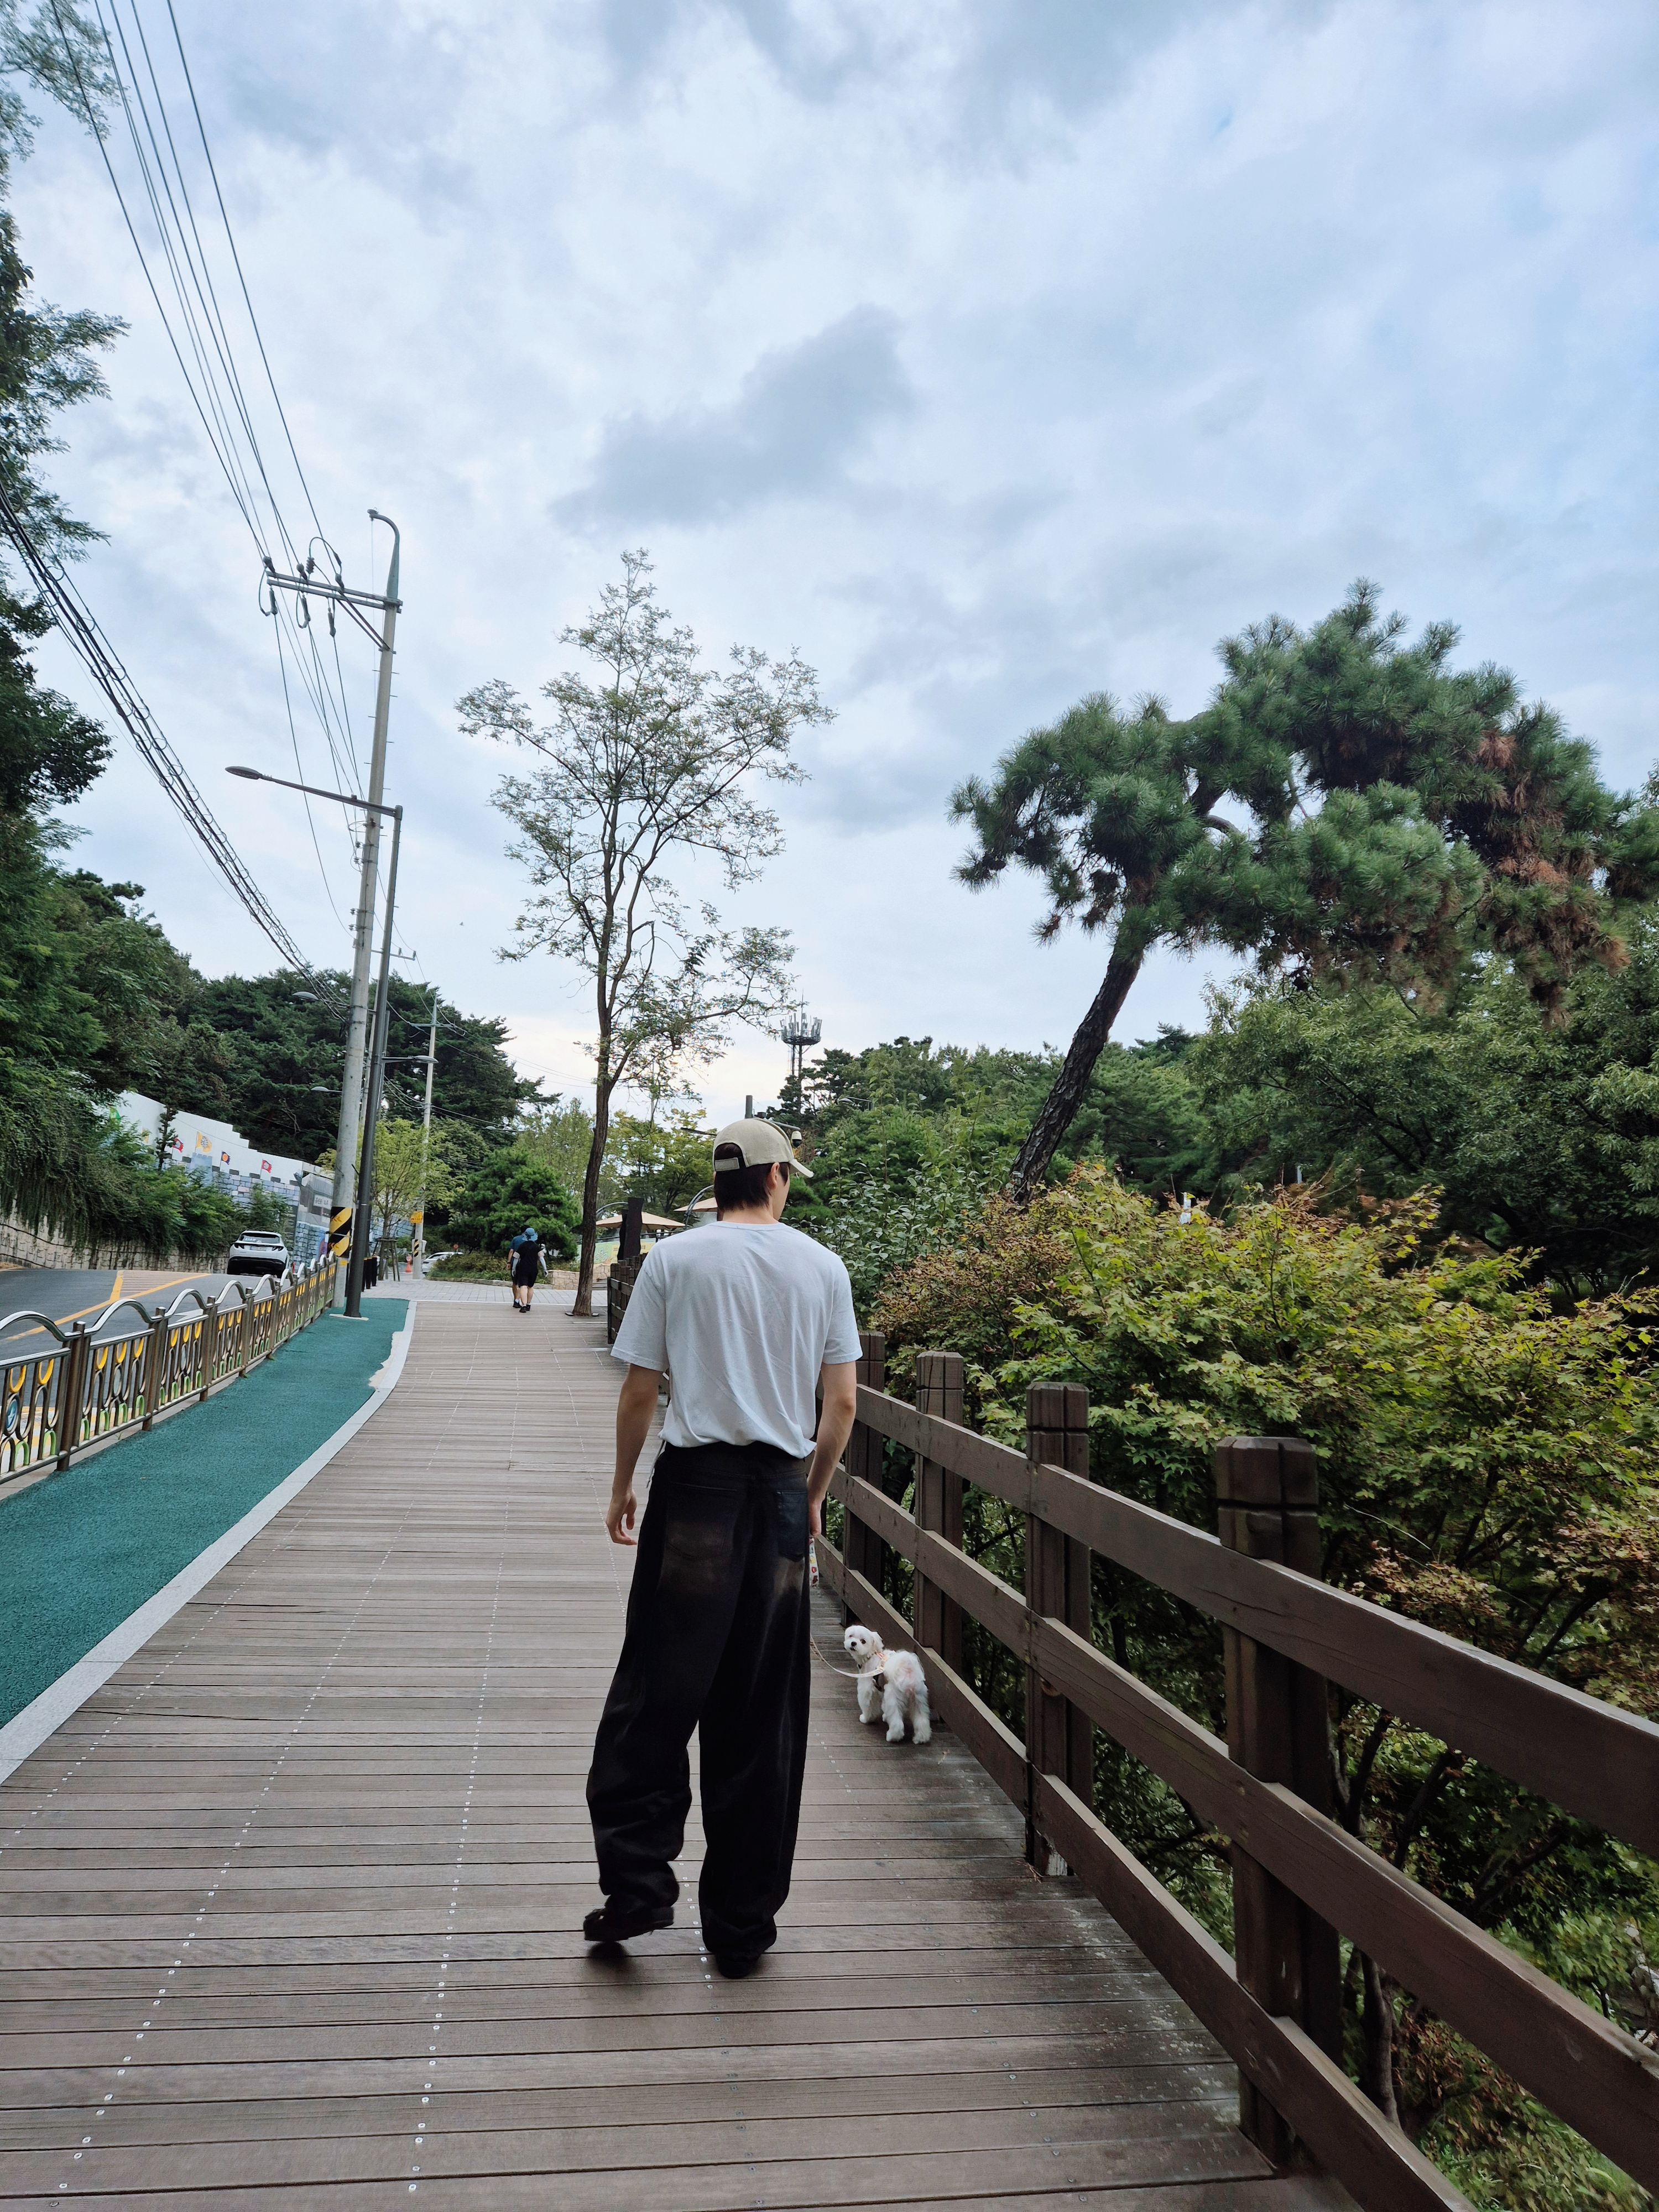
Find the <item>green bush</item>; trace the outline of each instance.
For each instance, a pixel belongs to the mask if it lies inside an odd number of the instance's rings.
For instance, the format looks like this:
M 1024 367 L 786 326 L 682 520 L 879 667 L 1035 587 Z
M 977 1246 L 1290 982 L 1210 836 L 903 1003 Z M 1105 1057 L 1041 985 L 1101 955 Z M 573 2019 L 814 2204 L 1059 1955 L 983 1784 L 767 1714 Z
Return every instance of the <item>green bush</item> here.
M 450 1252 L 427 1270 L 428 1277 L 432 1279 L 507 1283 L 509 1279 L 509 1267 L 506 1255 L 470 1250 Z
M 925 1346 L 963 1351 L 974 1425 L 1017 1444 L 1031 1382 L 1079 1382 L 1091 1390 L 1091 1472 L 1100 1482 L 1192 1524 L 1213 1528 L 1212 1448 L 1232 1433 L 1300 1435 L 1319 1455 L 1325 1579 L 1625 1707 L 1659 1718 L 1659 1297 L 1648 1294 L 1558 1310 L 1524 1279 L 1528 1255 L 1478 1253 L 1436 1240 L 1437 1194 L 1367 1209 L 1358 1220 L 1320 1215 L 1305 1194 L 1246 1206 L 1224 1224 L 1198 1210 L 1189 1225 L 1092 1169 L 1022 1211 L 994 1198 L 957 1246 L 924 1255 L 891 1281 L 875 1311 L 900 1388 Z M 1342 1824 L 1609 2016 L 1625 2020 L 1659 1955 L 1659 1868 L 1374 1706 L 1333 1689 L 1333 1747 Z M 1570 2208 L 1643 2202 L 1583 2145 L 1384 1976 L 1370 1976 L 1351 1954 L 1345 1995 L 1353 2064 L 1396 2097 L 1402 2123 L 1483 2202 Z M 1214 1623 L 1096 1558 L 1093 1632 L 1103 1648 L 1218 1733 L 1224 1723 L 1220 1642 Z M 1224 1839 L 1197 1821 L 1176 1795 L 1101 1736 L 1094 1784 L 1102 1816 L 1225 1940 L 1230 1911 Z M 1024 1524 L 996 1500 L 969 1492 L 967 1548 L 1018 1586 L 1023 1576 Z M 982 1692 L 1018 1728 L 1024 1684 L 1012 1659 L 976 1633 L 968 1654 Z M 1524 2165 L 1536 2193 L 1504 2194 Z M 910 1469 L 896 1459 L 888 1486 L 901 1492 Z

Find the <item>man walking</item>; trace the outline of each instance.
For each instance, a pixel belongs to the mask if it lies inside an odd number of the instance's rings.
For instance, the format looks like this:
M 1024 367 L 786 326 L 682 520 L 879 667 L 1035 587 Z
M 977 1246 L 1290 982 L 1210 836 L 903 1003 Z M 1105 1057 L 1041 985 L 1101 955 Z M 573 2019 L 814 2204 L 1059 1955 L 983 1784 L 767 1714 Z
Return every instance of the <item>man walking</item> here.
M 535 1225 L 527 1225 L 509 1244 L 514 1304 L 521 1312 L 530 1311 L 542 1249 Z
M 659 1241 L 643 1263 L 612 1352 L 628 1366 L 617 1410 L 616 1473 L 605 1522 L 613 1543 L 634 1545 L 635 1472 L 667 1368 L 673 1387 L 639 1537 L 623 1650 L 599 1729 L 586 1790 L 605 1905 L 585 1919 L 587 1942 L 617 1942 L 671 1924 L 678 1887 L 673 1870 L 690 1803 L 689 1740 L 698 1729 L 705 1856 L 698 1889 L 703 1942 L 727 1978 L 746 1975 L 776 1938 L 775 1914 L 788 1893 L 805 1760 L 810 1662 L 807 1546 L 854 1419 L 859 1340 L 847 1271 L 836 1255 L 781 1223 L 792 1174 L 805 1175 L 781 1128 L 752 1117 L 720 1129 L 714 1146 L 715 1224 Z

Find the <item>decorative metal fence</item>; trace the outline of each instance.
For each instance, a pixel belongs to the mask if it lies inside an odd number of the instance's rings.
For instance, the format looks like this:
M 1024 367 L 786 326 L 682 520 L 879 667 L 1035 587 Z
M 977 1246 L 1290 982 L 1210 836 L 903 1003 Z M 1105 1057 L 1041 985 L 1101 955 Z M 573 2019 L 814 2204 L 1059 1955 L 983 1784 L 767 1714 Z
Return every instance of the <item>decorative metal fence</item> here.
M 211 1298 L 188 1286 L 167 1307 L 147 1308 L 137 1298 L 118 1299 L 94 1319 L 64 1327 L 44 1313 L 24 1310 L 0 1320 L 0 1483 L 52 1463 L 65 1468 L 76 1451 L 125 1432 L 149 1430 L 158 1413 L 241 1376 L 274 1352 L 332 1304 L 339 1262 L 326 1257 L 276 1279 L 263 1276 L 252 1291 L 236 1279 Z M 123 1328 L 116 1318 L 130 1312 L 138 1318 Z M 38 1349 L 24 1347 L 42 1334 L 48 1340 Z

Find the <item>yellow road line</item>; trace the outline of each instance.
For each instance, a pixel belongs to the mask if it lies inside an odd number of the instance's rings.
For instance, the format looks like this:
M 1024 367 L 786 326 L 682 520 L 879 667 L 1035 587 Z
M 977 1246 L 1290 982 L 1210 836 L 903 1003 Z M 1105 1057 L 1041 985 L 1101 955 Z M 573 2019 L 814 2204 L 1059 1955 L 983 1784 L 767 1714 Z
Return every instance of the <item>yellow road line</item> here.
M 59 1327 L 103 1311 L 118 1298 L 123 1273 L 118 1273 L 110 1293 L 96 1304 L 67 1315 L 52 1316 Z M 153 1286 L 153 1291 L 159 1291 L 201 1279 L 213 1271 L 203 1270 L 165 1280 Z M 37 1326 L 3 1340 L 8 1346 L 26 1341 L 30 1336 L 45 1332 Z

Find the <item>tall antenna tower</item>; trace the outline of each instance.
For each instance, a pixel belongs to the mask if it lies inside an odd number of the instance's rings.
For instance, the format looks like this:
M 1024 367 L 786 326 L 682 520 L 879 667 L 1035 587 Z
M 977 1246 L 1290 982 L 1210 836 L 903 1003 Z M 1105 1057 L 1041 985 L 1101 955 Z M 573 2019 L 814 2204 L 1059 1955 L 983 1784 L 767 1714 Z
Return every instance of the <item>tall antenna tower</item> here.
M 791 1056 L 790 1075 L 798 1088 L 803 1075 L 806 1053 L 821 1042 L 822 1024 L 819 1019 L 807 1018 L 803 1005 L 798 1004 L 778 1033 L 781 1041 L 790 1048 Z

